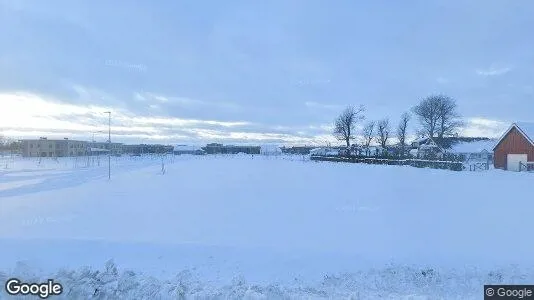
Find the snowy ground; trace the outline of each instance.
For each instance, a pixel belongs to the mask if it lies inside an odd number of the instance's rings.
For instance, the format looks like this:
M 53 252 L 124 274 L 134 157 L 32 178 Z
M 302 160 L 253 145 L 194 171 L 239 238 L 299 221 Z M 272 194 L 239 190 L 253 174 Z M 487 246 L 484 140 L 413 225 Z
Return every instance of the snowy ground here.
M 32 281 L 54 278 L 65 286 L 64 298 L 133 298 L 137 299 L 178 298 L 325 299 L 481 299 L 483 283 L 530 284 L 534 282 L 534 262 L 531 230 L 534 226 L 532 193 L 533 175 L 492 170 L 485 172 L 457 172 L 406 167 L 314 162 L 304 160 L 302 156 L 286 157 L 244 156 L 183 156 L 166 159 L 164 175 L 160 158 L 112 158 L 112 181 L 107 181 L 107 158 L 99 162 L 85 159 L 40 160 L 4 157 L 0 164 L 0 283 L 13 276 Z

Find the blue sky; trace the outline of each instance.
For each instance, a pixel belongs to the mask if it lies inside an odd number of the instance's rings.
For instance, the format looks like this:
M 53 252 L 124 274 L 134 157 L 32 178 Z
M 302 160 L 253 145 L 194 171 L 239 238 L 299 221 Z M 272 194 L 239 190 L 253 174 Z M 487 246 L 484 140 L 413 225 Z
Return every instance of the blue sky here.
M 0 129 L 4 135 L 23 136 L 66 136 L 88 139 L 93 132 L 105 130 L 106 118 L 101 112 L 110 108 L 114 114 L 113 125 L 117 140 L 128 142 L 200 143 L 213 141 L 234 142 L 322 143 L 330 138 L 332 120 L 347 105 L 365 105 L 367 120 L 389 117 L 395 125 L 400 115 L 430 93 L 445 93 L 455 98 L 467 123 L 462 132 L 467 135 L 497 136 L 514 120 L 534 121 L 534 42 L 531 31 L 534 26 L 534 2 L 526 0 L 504 1 L 486 0 L 460 1 L 440 0 L 428 1 L 270 0 L 188 1 L 78 0 L 0 0 L 0 121 Z

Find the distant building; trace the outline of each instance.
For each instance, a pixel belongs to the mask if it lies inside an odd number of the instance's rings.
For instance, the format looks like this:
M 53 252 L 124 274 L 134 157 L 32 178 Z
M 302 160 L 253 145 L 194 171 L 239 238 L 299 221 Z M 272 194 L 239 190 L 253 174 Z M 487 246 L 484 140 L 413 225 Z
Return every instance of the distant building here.
M 173 152 L 176 155 L 188 155 L 186 154 L 193 155 L 203 155 L 206 153 L 205 152 L 201 147 L 195 146 L 182 145 L 178 145 L 174 147 Z
M 109 151 L 110 150 L 98 148 L 92 148 L 90 147 L 88 152 L 90 156 L 107 155 L 108 155 Z
M 137 145 L 122 145 L 122 153 L 125 154 L 137 155 L 150 154 L 172 154 L 175 147 L 171 146 L 158 144 L 139 144 Z
M 121 143 L 117 143 L 111 142 L 113 143 L 103 142 L 93 142 L 89 144 L 90 147 L 95 149 L 99 149 L 108 150 L 104 152 L 109 152 L 110 150 L 112 155 L 121 155 L 123 152 L 123 144 Z
M 311 150 L 316 148 L 317 147 L 305 146 L 294 146 L 292 147 L 282 147 L 281 149 L 283 153 L 288 154 L 298 154 L 305 155 L 310 154 L 310 152 Z
M 260 154 L 263 155 L 278 155 L 282 154 L 282 150 L 278 146 L 274 145 L 263 145 L 261 146 L 260 147 Z
M 417 158 L 426 159 L 443 159 L 443 158 L 445 154 L 445 150 L 432 138 L 428 138 L 424 143 L 419 142 L 418 152 L 417 153 Z
M 488 138 L 478 137 L 463 137 L 453 136 L 440 138 L 436 137 L 432 138 L 420 138 L 412 142 L 411 147 L 410 154 L 419 158 L 428 159 L 450 159 L 467 161 L 470 160 L 491 160 L 493 156 L 491 152 L 495 141 Z
M 201 148 L 208 154 L 219 154 L 223 153 L 223 144 L 213 143 L 209 143 L 211 144 L 207 144 L 205 147 Z
M 226 145 L 214 143 L 211 143 L 202 148 L 207 154 L 237 154 L 241 153 L 248 154 L 260 154 L 261 150 L 261 146 L 244 146 Z
M 337 156 L 340 154 L 340 150 L 338 149 L 333 148 L 329 147 L 319 147 L 321 148 L 317 148 L 310 150 L 310 154 L 312 155 L 325 156 Z
M 487 140 L 481 140 L 470 142 L 460 142 L 452 145 L 448 152 L 458 156 L 465 161 L 493 161 L 493 149 L 497 140 L 489 139 Z
M 49 139 L 45 137 L 42 137 L 38 139 L 25 139 L 21 140 L 22 144 L 22 155 L 25 157 L 56 157 L 79 156 L 83 156 L 88 154 L 88 142 L 84 141 L 69 140 L 68 138 L 60 139 Z
M 497 168 L 513 171 L 534 170 L 534 123 L 518 122 L 511 125 L 510 127 L 497 142 L 493 150 L 494 154 L 494 166 Z

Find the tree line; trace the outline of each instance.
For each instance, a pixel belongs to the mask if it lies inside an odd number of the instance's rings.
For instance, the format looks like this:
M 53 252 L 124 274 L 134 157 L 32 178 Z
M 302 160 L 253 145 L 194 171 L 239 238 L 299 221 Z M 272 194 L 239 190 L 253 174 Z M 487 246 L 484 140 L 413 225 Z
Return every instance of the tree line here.
M 385 148 L 393 137 L 397 139 L 402 152 L 405 153 L 406 145 L 406 141 L 409 134 L 408 128 L 413 116 L 417 119 L 419 126 L 415 132 L 418 136 L 423 137 L 442 138 L 456 133 L 463 124 L 459 113 L 457 104 L 455 99 L 443 94 L 436 94 L 424 98 L 415 106 L 409 111 L 402 113 L 399 123 L 393 128 L 389 118 L 384 118 L 380 120 L 370 120 L 363 124 L 361 131 L 361 136 L 363 139 L 362 146 L 368 149 L 372 142 L 376 141 L 381 147 Z M 357 137 L 356 126 L 365 120 L 365 107 L 361 106 L 357 107 L 349 106 L 335 119 L 333 136 L 337 139 L 345 142 L 346 146 L 350 148 L 351 142 Z
M 0 135 L 0 151 L 10 151 L 15 152 L 20 151 L 21 147 L 21 142 L 8 138 L 1 134 Z

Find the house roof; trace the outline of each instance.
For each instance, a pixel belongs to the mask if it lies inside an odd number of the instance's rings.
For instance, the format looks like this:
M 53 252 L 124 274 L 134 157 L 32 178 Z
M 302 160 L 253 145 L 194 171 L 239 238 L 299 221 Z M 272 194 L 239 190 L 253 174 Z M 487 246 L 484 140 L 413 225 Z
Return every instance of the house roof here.
M 450 151 L 454 153 L 476 153 L 481 152 L 484 150 L 488 151 L 492 151 L 497 141 L 497 140 L 492 139 L 490 140 L 483 140 L 468 142 L 460 142 L 456 144 L 455 144 L 451 147 Z
M 439 143 L 438 144 L 434 138 L 427 138 L 426 142 L 418 147 L 421 149 L 423 149 L 438 148 L 441 152 L 445 152 L 443 145 L 442 147 Z
M 534 145 L 534 123 L 532 122 L 517 122 L 515 123 L 528 138 Z
M 530 122 L 515 122 L 505 132 L 497 142 L 493 148 L 494 149 L 497 147 L 513 128 L 516 128 L 534 147 L 534 123 Z
M 489 138 L 481 137 L 444 137 L 440 138 L 438 137 L 434 137 L 432 138 L 428 138 L 420 139 L 420 141 L 424 141 L 423 145 L 424 144 L 427 143 L 429 139 L 433 140 L 435 144 L 436 144 L 443 150 L 451 151 L 454 147 L 455 146 L 462 143 L 472 143 L 480 141 L 484 141 L 486 142 L 490 140 Z
M 424 142 L 429 138 L 427 137 L 421 137 L 417 139 L 412 141 L 412 143 L 419 143 Z

